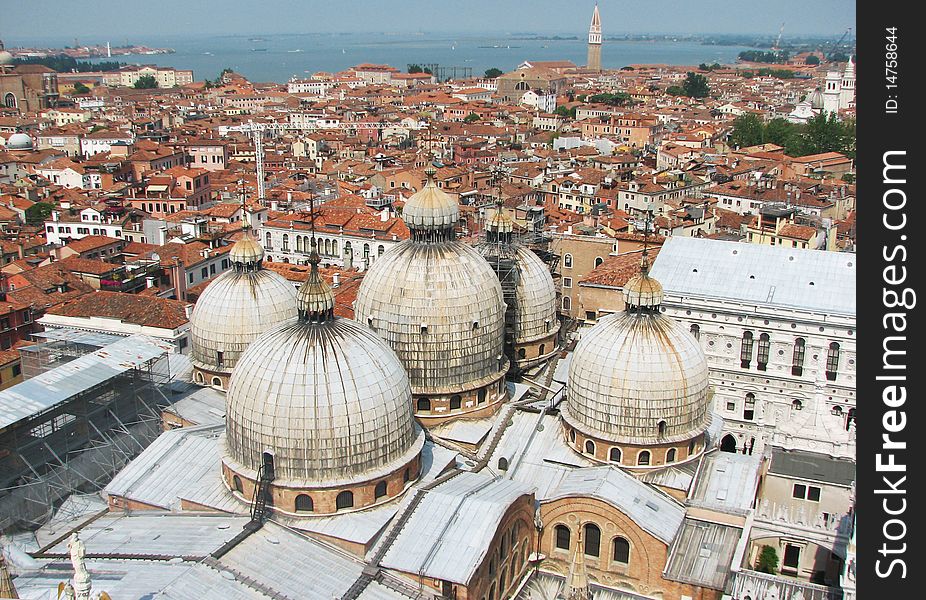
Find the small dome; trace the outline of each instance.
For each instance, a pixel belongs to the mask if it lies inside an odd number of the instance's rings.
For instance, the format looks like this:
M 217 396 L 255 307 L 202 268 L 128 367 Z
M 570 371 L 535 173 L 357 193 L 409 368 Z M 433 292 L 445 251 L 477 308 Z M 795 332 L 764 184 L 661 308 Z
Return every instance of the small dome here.
M 509 234 L 513 232 L 514 224 L 504 208 L 499 206 L 494 211 L 487 221 L 486 228 L 490 231 L 497 234 Z
M 811 95 L 809 99 L 811 107 L 816 110 L 821 110 L 824 106 L 824 97 L 821 89 L 818 86 Z
M 260 335 L 296 318 L 297 314 L 295 288 L 290 282 L 275 272 L 262 269 L 248 272 L 234 269 L 221 274 L 209 284 L 198 299 L 191 317 L 191 359 L 195 367 L 211 372 L 230 373 L 248 345 Z
M 234 469 L 258 470 L 263 452 L 270 451 L 274 455 L 275 484 L 297 487 L 310 487 L 374 476 L 402 464 L 420 450 L 424 442 L 424 432 L 414 423 L 411 392 L 408 378 L 398 358 L 385 342 L 367 328 L 349 319 L 337 318 L 314 323 L 301 319 L 262 336 L 246 350 L 232 376 L 228 394 L 226 425 L 226 461 Z
M 32 138 L 27 134 L 19 132 L 10 136 L 7 140 L 6 145 L 6 149 L 11 150 L 32 150 L 34 146 Z
M 14 63 L 14 58 L 10 52 L 6 51 L 2 40 L 0 40 L 0 66 L 10 65 Z
M 711 418 L 708 367 L 705 355 L 697 339 L 680 323 L 663 315 L 658 309 L 662 299 L 662 286 L 648 275 L 645 258 L 642 273 L 632 278 L 624 287 L 627 308 L 625 312 L 604 317 L 584 335 L 577 345 L 568 371 L 567 404 L 563 412 L 563 419 L 578 430 L 609 441 L 631 444 L 654 444 L 692 440 L 707 429 Z
M 623 291 L 624 300 L 627 305 L 637 307 L 657 307 L 662 304 L 663 298 L 663 289 L 661 284 L 657 280 L 650 277 L 643 272 L 632 277 L 628 280 L 624 286 Z
M 300 318 L 315 322 L 325 321 L 333 318 L 334 298 L 331 288 L 320 276 L 317 269 L 319 258 L 317 253 L 313 252 L 310 258 L 313 268 L 308 279 L 299 290 L 297 297 L 297 302 Z
M 390 344 L 404 364 L 416 394 L 441 394 L 473 389 L 496 380 L 508 367 L 503 357 L 505 305 L 499 280 L 490 266 L 477 250 L 459 241 L 424 243 L 408 240 L 385 252 L 369 269 L 359 289 L 355 306 L 355 319 L 370 326 Z
M 261 262 L 264 257 L 264 251 L 261 245 L 246 231 L 245 235 L 234 244 L 229 252 L 229 258 L 232 263 L 245 265 L 250 264 L 255 265 Z
M 427 174 L 427 181 L 424 187 L 409 198 L 403 209 L 403 220 L 410 229 L 422 231 L 441 231 L 454 228 L 459 218 L 459 206 L 449 195 L 438 187 L 433 178 L 435 171 L 429 167 Z

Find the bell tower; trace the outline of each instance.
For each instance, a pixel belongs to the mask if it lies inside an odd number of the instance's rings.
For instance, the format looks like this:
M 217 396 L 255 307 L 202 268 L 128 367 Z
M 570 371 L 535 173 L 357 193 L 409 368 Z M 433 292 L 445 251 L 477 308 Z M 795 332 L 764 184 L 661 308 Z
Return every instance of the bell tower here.
M 589 31 L 588 42 L 587 68 L 592 71 L 601 72 L 601 52 L 602 36 L 599 10 L 596 2 Z

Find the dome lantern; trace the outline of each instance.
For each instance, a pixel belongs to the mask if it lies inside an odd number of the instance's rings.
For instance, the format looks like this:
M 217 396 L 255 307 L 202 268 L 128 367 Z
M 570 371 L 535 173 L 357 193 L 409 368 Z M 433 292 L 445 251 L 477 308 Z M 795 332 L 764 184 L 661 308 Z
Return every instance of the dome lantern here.
M 430 165 L 426 171 L 427 180 L 423 188 L 411 196 L 405 204 L 402 216 L 415 241 L 436 243 L 455 239 L 455 227 L 459 219 L 459 206 L 452 198 L 437 185 L 434 179 L 436 170 Z

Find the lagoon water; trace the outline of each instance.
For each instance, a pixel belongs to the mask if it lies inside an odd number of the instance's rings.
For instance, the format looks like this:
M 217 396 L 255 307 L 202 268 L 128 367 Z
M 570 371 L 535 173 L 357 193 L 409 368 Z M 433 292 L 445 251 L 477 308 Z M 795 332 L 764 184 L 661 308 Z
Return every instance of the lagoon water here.
M 161 55 L 112 57 L 123 62 L 160 65 L 193 70 L 196 81 L 215 78 L 223 68 L 229 67 L 253 81 L 284 82 L 294 76 L 303 77 L 319 71 L 336 72 L 360 63 L 386 63 L 405 72 L 409 63 L 436 63 L 446 67 L 470 67 L 474 76 L 482 76 L 485 70 L 496 67 L 504 71 L 511 70 L 524 60 L 569 60 L 578 65 L 585 64 L 587 47 L 584 37 L 577 39 L 520 39 L 515 35 L 437 34 L 413 33 L 355 33 L 333 34 L 308 34 L 215 35 L 193 36 L 151 36 L 131 39 L 131 43 L 174 48 L 175 54 Z M 602 50 L 602 65 L 607 68 L 618 68 L 631 64 L 657 63 L 695 66 L 701 63 L 732 63 L 746 47 L 706 45 L 691 41 L 605 40 Z M 41 44 L 62 46 L 73 44 L 73 40 L 42 40 Z M 8 40 L 20 44 L 39 44 L 38 40 Z M 82 43 L 105 43 L 106 40 L 81 39 Z M 110 40 L 114 46 L 123 40 Z

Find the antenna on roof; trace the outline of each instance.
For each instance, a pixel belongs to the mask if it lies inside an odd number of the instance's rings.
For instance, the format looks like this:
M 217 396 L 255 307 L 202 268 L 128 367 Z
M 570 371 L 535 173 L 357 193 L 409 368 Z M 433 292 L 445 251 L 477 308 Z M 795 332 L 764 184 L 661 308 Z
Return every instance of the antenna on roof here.
M 249 224 L 245 216 L 247 211 L 245 210 L 246 204 L 246 192 L 244 186 L 244 181 L 241 177 L 237 180 L 238 188 L 238 192 L 240 204 L 240 207 L 242 211 L 242 217 L 243 225 L 242 229 L 246 231 L 249 227 Z
M 320 261 L 320 258 L 317 252 L 317 246 L 315 234 L 315 220 L 316 216 L 314 210 L 314 195 L 309 195 L 309 199 L 311 222 L 310 220 L 311 230 L 311 250 L 309 260 L 313 270 L 317 270 L 317 266 Z
M 648 204 L 646 208 L 646 218 L 644 222 L 644 242 L 642 256 L 641 272 L 645 278 L 648 274 L 649 268 L 650 267 L 648 253 L 648 236 L 651 225 L 652 227 L 653 209 L 652 204 Z

